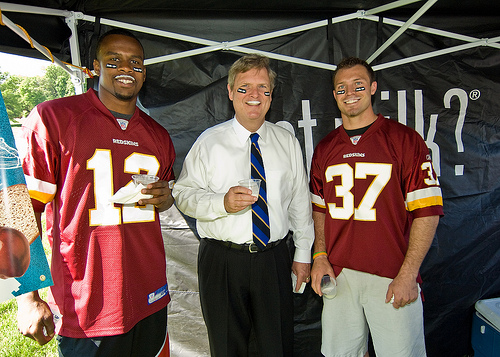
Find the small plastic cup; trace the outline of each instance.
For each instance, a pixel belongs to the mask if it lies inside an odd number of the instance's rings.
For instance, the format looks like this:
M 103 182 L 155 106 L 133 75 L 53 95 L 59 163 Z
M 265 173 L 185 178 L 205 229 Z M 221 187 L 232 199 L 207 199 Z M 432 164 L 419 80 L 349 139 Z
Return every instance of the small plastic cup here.
M 261 180 L 259 179 L 243 179 L 245 180 L 240 180 L 238 183 L 240 186 L 248 188 L 252 190 L 252 196 L 258 197 L 260 188 L 260 184 Z
M 153 183 L 158 181 L 159 179 L 160 178 L 154 175 L 136 174 L 137 175 L 132 175 L 132 179 L 133 179 L 135 185 L 142 184 L 146 187 L 149 183 Z
M 321 291 L 324 297 L 330 299 L 334 298 L 335 297 L 337 292 L 336 289 L 336 280 L 331 278 L 329 275 L 326 275 L 322 277 L 321 284 Z

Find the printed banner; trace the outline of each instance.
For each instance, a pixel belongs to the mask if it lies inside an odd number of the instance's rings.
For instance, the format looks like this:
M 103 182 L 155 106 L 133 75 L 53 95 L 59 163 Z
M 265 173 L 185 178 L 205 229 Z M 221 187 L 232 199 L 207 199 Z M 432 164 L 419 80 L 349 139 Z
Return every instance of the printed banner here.
M 47 260 L 37 226 L 33 209 L 26 185 L 19 155 L 16 146 L 3 98 L 0 92 L 0 301 L 4 301 L 19 295 L 45 287 L 53 284 Z
M 461 356 L 470 354 L 471 322 L 477 300 L 500 296 L 500 100 L 500 53 L 497 48 L 483 46 L 441 55 L 383 69 L 381 65 L 460 45 L 463 41 L 412 30 L 404 33 L 372 63 L 376 67 L 377 91 L 373 97 L 374 110 L 414 129 L 422 136 L 429 148 L 442 189 L 445 216 L 441 218 L 433 243 L 421 268 L 427 355 L 432 356 Z M 148 65 L 146 82 L 140 95 L 141 102 L 151 115 L 170 132 L 177 155 L 174 171 L 179 174 L 185 156 L 198 136 L 207 128 L 231 118 L 235 114 L 227 90 L 227 72 L 231 65 L 242 53 L 222 51 Z M 308 169 L 315 147 L 331 130 L 341 124 L 341 115 L 333 98 L 332 71 L 275 60 L 271 60 L 271 67 L 278 73 L 267 120 L 285 127 L 295 134 L 302 146 L 305 164 Z M 368 59 L 397 29 L 390 25 L 358 19 L 332 24 L 329 30 L 318 28 L 251 44 L 252 49 L 334 64 L 348 55 Z M 188 28 L 192 29 L 189 35 L 210 36 L 210 40 L 225 41 L 253 36 L 303 24 L 308 19 L 266 18 L 239 19 L 220 21 L 214 19 L 210 26 L 201 23 L 198 18 L 156 22 L 164 30 L 182 33 Z M 302 296 L 295 296 L 295 354 L 302 356 L 319 356 L 321 341 L 320 321 L 322 302 L 309 288 Z M 438 24 L 445 30 L 482 38 L 492 38 L 498 35 L 498 19 L 481 18 L 479 23 L 440 18 L 424 24 L 431 27 Z M 177 53 L 198 47 L 161 38 L 153 45 L 150 36 L 139 34 L 144 40 L 147 54 Z M 170 334 L 172 344 L 178 343 L 176 334 Z M 194 229 L 195 221 L 186 218 L 189 225 Z

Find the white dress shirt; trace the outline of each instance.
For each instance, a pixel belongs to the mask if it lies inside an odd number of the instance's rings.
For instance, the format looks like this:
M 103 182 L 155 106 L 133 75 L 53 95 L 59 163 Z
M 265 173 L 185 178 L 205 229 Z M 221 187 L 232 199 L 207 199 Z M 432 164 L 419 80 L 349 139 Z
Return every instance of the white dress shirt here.
M 239 180 L 250 178 L 250 133 L 234 118 L 204 131 L 193 145 L 185 159 L 181 173 L 172 191 L 178 208 L 187 215 L 197 219 L 197 229 L 199 236 L 242 244 L 253 242 L 252 233 L 252 219 L 251 206 L 237 213 L 227 213 L 224 207 L 224 197 L 230 188 L 238 185 Z M 314 235 L 311 204 L 305 168 L 299 142 L 290 132 L 279 126 L 266 121 L 257 131 L 266 174 L 268 206 L 270 221 L 271 242 L 284 238 L 289 230 L 293 230 L 293 238 L 296 249 L 294 260 L 303 263 L 309 263 Z

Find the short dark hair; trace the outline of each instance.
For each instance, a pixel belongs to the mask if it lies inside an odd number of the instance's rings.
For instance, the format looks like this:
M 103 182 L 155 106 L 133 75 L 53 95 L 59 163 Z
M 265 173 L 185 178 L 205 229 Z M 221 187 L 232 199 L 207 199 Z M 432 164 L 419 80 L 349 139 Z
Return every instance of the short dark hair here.
M 97 60 L 99 60 L 102 44 L 107 37 L 111 35 L 121 35 L 126 36 L 132 38 L 137 41 L 139 45 L 140 45 L 144 56 L 144 49 L 141 42 L 139 40 L 131 31 L 124 29 L 120 28 L 116 28 L 106 32 L 100 36 L 97 42 L 95 56 Z
M 230 68 L 228 74 L 228 83 L 230 88 L 233 89 L 235 80 L 237 74 L 246 72 L 253 69 L 266 69 L 268 73 L 270 81 L 270 86 L 271 92 L 274 88 L 274 85 L 276 74 L 270 67 L 270 62 L 268 57 L 257 54 L 248 54 L 236 60 Z
M 365 60 L 355 57 L 348 57 L 343 59 L 342 59 L 333 73 L 332 81 L 334 86 L 335 84 L 335 77 L 339 70 L 351 68 L 357 65 L 361 65 L 365 67 L 367 69 L 369 76 L 370 80 L 370 84 L 374 82 L 375 80 L 375 74 L 373 69 Z

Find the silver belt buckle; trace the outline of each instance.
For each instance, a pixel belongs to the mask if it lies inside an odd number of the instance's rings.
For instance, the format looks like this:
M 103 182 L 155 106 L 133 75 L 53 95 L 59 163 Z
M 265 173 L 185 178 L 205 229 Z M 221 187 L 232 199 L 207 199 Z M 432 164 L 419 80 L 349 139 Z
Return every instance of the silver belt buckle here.
M 251 253 L 255 253 L 259 251 L 258 246 L 254 243 L 250 243 L 248 247 L 249 248 L 249 252 Z

